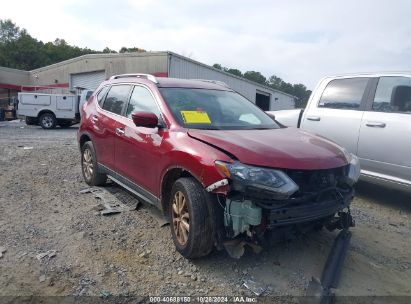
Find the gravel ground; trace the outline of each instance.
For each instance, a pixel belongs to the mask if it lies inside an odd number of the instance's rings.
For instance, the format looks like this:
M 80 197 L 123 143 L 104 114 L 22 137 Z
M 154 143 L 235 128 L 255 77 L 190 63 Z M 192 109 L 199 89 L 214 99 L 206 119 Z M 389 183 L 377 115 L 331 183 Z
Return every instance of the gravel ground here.
M 333 240 L 337 233 L 323 231 L 305 236 L 296 240 L 266 248 L 259 255 L 249 251 L 239 260 L 232 259 L 224 252 L 214 252 L 208 257 L 192 261 L 185 260 L 175 251 L 168 226 L 161 227 L 161 218 L 158 211 L 149 205 L 143 204 L 136 210 L 129 210 L 110 216 L 101 216 L 97 210 L 101 200 L 92 193 L 79 194 L 87 186 L 82 179 L 76 137 L 76 127 L 46 131 L 36 126 L 27 126 L 20 122 L 0 122 L 0 245 L 5 251 L 0 259 L 0 296 L 48 296 L 59 295 L 108 297 L 112 295 L 132 296 L 147 302 L 147 296 L 177 296 L 190 295 L 213 296 L 253 296 L 251 291 L 242 286 L 244 280 L 251 279 L 268 288 L 259 300 L 265 302 L 275 301 L 271 296 L 280 296 L 276 301 L 296 302 L 303 295 L 312 276 L 321 277 L 321 272 Z M 352 210 L 356 222 L 350 247 L 337 294 L 343 296 L 411 296 L 411 224 L 411 196 L 360 182 Z M 137 200 L 131 194 L 110 182 L 102 191 L 105 198 L 120 205 L 134 209 Z M 49 253 L 41 258 L 38 254 Z

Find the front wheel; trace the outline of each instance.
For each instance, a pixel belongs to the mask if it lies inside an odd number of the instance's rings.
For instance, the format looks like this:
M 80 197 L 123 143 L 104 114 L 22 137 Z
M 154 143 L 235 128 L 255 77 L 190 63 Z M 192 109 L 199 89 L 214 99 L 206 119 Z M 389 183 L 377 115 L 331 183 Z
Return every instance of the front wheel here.
M 172 187 L 170 206 L 171 232 L 174 243 L 178 252 L 186 258 L 192 259 L 207 255 L 213 250 L 213 229 L 207 206 L 207 194 L 202 186 L 194 178 L 179 178 Z
M 39 119 L 40 126 L 44 129 L 54 129 L 57 123 L 56 118 L 53 113 L 45 113 L 41 115 Z

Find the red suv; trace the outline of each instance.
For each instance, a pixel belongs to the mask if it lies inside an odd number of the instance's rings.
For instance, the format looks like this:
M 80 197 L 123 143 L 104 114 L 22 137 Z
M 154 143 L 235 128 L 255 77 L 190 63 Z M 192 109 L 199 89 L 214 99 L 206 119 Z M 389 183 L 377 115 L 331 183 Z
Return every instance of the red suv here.
M 82 108 L 82 119 L 78 134 L 78 140 L 81 151 L 81 162 L 84 179 L 90 185 L 103 185 L 108 177 L 143 200 L 160 208 L 170 220 L 172 238 L 178 251 L 186 258 L 200 257 L 211 252 L 214 247 L 222 248 L 226 240 L 235 239 L 256 243 L 271 231 L 300 231 L 304 228 L 325 226 L 330 229 L 344 228 L 349 218 L 349 206 L 353 196 L 353 185 L 358 179 L 360 170 L 357 158 L 327 139 L 296 129 L 282 126 L 251 102 L 221 82 L 206 80 L 187 80 L 156 77 L 144 74 L 128 74 L 114 76 L 102 83 Z

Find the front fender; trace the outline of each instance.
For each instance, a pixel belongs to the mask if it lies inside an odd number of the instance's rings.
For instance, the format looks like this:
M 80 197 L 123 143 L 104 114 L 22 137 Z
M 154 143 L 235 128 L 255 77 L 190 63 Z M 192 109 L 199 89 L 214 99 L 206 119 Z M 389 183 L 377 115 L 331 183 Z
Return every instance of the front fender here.
M 187 172 L 199 181 L 204 188 L 225 178 L 217 169 L 215 166 L 215 161 L 217 160 L 229 162 L 233 160 L 228 155 L 223 152 L 204 143 L 190 137 L 185 133 L 177 132 L 173 134 L 170 134 L 169 143 L 175 149 L 170 149 L 163 158 L 165 161 L 162 166 L 162 170 L 160 174 L 160 183 L 159 188 L 161 188 L 165 177 L 169 171 L 177 168 Z

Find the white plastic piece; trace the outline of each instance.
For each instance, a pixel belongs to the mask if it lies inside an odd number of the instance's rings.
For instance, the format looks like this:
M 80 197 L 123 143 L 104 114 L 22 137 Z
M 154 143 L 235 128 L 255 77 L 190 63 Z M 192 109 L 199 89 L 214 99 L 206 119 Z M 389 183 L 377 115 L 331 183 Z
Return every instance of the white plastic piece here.
M 228 181 L 227 179 L 223 179 L 221 180 L 216 182 L 210 185 L 206 188 L 206 191 L 211 192 L 216 189 L 222 186 L 228 185 Z

